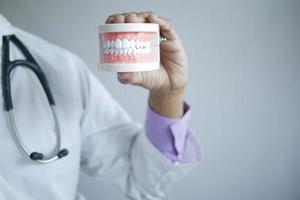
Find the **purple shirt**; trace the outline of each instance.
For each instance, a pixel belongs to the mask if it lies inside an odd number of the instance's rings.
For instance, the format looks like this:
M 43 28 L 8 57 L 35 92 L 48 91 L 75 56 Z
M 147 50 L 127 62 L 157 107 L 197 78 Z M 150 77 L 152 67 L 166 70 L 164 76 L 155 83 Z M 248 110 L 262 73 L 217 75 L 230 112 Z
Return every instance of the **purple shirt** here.
M 193 135 L 188 128 L 188 122 L 190 118 L 191 114 L 190 106 L 184 102 L 184 113 L 182 117 L 177 119 L 168 118 L 160 115 L 151 109 L 150 104 L 148 107 L 146 119 L 145 124 L 145 128 L 146 134 L 151 143 L 161 152 L 166 156 L 173 162 L 183 162 L 185 163 L 194 161 L 199 160 L 201 156 L 201 152 L 200 145 L 197 141 L 193 139 Z M 196 155 L 184 155 L 185 149 L 186 137 L 190 137 L 197 147 L 198 147 Z

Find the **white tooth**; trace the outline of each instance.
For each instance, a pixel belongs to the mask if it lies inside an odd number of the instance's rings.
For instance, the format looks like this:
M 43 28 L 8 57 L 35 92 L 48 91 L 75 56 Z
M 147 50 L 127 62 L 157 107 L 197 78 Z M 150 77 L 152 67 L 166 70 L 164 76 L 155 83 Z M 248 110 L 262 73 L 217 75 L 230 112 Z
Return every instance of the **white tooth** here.
M 148 41 L 144 43 L 145 45 L 145 47 L 149 48 L 150 46 L 150 41 Z
M 143 48 L 147 47 L 146 46 L 146 42 L 142 41 L 142 43 L 141 43 Z
M 140 46 L 140 40 L 137 40 L 136 43 L 136 47 L 139 48 Z
M 139 56 L 142 52 L 140 48 L 137 49 L 137 53 Z
M 128 48 L 124 48 L 126 49 L 123 49 L 123 54 L 126 55 L 127 55 L 128 51 Z M 124 43 L 123 42 L 123 44 L 124 44 Z
M 113 40 L 111 40 L 110 45 L 111 48 L 115 48 L 115 41 Z
M 113 54 L 114 52 L 114 48 L 110 48 L 109 51 L 110 54 Z
M 128 53 L 129 55 L 133 53 L 133 48 L 129 47 L 131 48 L 128 48 Z
M 116 39 L 115 43 L 115 47 L 118 49 L 122 48 L 122 41 L 120 39 Z
M 145 48 L 145 53 L 148 54 L 150 53 L 151 49 L 149 48 Z
M 133 48 L 133 53 L 135 56 L 138 52 L 137 48 Z
M 130 47 L 133 48 L 134 48 L 136 44 L 134 40 L 130 40 Z
M 140 48 L 138 48 L 138 54 L 142 54 L 142 49 Z
M 118 49 L 114 48 L 114 55 L 118 55 Z
M 129 47 L 129 40 L 127 39 L 124 39 L 122 40 L 123 46 L 121 47 L 125 49 Z
M 122 55 L 123 55 L 123 51 L 124 53 L 123 49 L 119 49 L 119 54 Z
M 110 48 L 110 40 L 107 40 L 106 43 L 106 47 L 109 48 Z
M 142 43 L 144 43 L 140 40 L 137 41 L 138 45 L 136 45 L 140 48 L 142 48 Z

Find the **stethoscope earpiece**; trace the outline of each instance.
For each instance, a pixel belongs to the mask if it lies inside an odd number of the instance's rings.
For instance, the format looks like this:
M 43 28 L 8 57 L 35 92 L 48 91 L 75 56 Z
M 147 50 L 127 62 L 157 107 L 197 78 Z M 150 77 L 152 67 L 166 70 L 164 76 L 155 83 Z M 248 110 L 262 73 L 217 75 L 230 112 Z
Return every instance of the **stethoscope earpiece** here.
M 44 156 L 43 155 L 42 153 L 34 152 L 30 154 L 30 158 L 35 161 L 38 160 L 42 160 Z
M 64 149 L 60 151 L 57 156 L 58 156 L 59 159 L 63 157 L 68 155 L 69 153 L 70 152 L 66 149 Z

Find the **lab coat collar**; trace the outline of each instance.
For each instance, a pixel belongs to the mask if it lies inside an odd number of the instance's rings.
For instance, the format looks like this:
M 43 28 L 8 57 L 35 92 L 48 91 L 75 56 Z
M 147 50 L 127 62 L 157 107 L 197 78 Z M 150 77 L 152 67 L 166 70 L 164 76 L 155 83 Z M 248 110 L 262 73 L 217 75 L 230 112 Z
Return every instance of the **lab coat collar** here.
M 12 25 L 10 23 L 4 16 L 0 14 L 0 37 L 1 35 L 0 42 L 0 48 L 2 45 L 2 36 L 7 35 L 14 34 L 14 29 Z

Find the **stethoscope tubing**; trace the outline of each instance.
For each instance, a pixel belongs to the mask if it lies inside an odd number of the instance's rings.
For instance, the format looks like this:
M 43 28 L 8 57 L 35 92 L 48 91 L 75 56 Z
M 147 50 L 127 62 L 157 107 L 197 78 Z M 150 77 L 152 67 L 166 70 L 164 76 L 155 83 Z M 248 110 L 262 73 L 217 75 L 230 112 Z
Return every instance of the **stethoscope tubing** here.
M 2 88 L 4 103 L 4 110 L 12 132 L 14 137 L 17 144 L 24 153 L 32 160 L 41 163 L 49 163 L 57 160 L 68 155 L 68 149 L 61 149 L 61 132 L 58 121 L 58 118 L 55 111 L 55 102 L 53 97 L 45 75 L 40 67 L 23 43 L 14 35 L 8 35 L 3 37 L 2 50 L 2 75 L 1 79 L 2 83 Z M 11 91 L 10 74 L 15 68 L 21 66 L 26 67 L 34 72 L 43 87 L 45 93 L 47 97 L 55 123 L 55 132 L 57 136 L 57 144 L 54 150 L 55 153 L 46 157 L 42 153 L 36 152 L 31 152 L 27 146 L 23 142 L 20 135 L 15 121 Z M 9 61 L 9 42 L 12 41 L 19 49 L 23 54 L 27 60 L 21 60 Z

